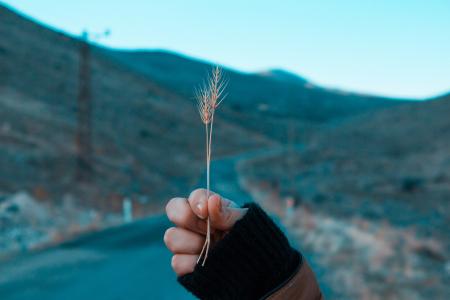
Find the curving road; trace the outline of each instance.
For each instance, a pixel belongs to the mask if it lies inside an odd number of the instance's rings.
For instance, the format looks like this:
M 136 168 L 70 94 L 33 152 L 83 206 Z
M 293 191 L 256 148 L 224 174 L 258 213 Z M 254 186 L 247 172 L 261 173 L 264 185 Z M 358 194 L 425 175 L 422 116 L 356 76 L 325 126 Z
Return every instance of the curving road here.
M 177 284 L 175 275 L 170 268 L 170 253 L 166 249 L 162 241 L 163 234 L 169 223 L 164 216 L 158 216 L 83 236 L 59 246 L 30 254 L 25 254 L 8 261 L 0 262 L 0 300 L 71 300 L 90 299 L 101 300 L 178 299 L 194 299 L 182 287 Z M 252 199 L 239 185 L 236 167 L 238 162 L 244 159 L 276 154 L 283 150 L 283 146 L 269 149 L 262 149 L 244 153 L 240 155 L 225 157 L 212 162 L 212 189 L 241 204 Z
M 0 300 L 68 300 L 93 299 L 97 300 L 162 299 L 194 299 L 182 287 L 177 284 L 175 276 L 170 267 L 170 254 L 163 245 L 162 236 L 169 223 L 164 216 L 138 221 L 134 223 L 88 235 L 54 248 L 18 257 L 12 260 L 0 264 Z

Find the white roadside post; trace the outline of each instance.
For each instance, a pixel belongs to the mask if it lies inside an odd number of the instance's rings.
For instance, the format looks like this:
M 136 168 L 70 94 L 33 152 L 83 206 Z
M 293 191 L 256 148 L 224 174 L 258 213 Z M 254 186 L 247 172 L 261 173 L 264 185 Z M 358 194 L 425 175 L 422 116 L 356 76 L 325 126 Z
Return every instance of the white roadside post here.
M 123 221 L 126 223 L 132 222 L 133 218 L 133 211 L 132 202 L 127 196 L 123 201 Z

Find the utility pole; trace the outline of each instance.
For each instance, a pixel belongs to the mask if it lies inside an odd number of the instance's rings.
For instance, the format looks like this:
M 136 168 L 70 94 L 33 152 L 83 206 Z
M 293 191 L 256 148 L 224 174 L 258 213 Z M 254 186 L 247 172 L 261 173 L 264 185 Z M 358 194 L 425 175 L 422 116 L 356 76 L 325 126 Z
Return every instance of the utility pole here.
M 79 181 L 84 181 L 89 180 L 93 170 L 92 163 L 92 110 L 91 87 L 91 65 L 90 63 L 91 57 L 88 32 L 84 31 L 79 46 L 79 71 L 78 86 L 77 109 L 77 122 L 76 145 L 76 179 Z
M 92 106 L 93 108 L 91 89 L 91 49 L 88 31 L 83 31 L 79 45 L 79 65 L 78 86 L 77 109 L 77 129 L 75 141 L 76 151 L 76 179 L 79 181 L 88 181 L 93 173 L 92 134 Z M 97 40 L 110 34 L 109 29 L 104 32 L 105 33 L 93 35 L 93 40 Z

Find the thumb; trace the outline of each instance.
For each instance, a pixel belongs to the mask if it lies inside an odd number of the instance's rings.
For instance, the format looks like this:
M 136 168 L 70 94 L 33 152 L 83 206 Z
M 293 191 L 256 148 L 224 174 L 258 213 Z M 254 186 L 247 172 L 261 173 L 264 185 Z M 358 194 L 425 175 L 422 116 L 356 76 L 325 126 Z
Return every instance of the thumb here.
M 211 226 L 214 228 L 225 231 L 231 229 L 237 221 L 243 217 L 247 211 L 247 208 L 240 208 L 233 202 L 229 200 L 223 199 L 220 195 L 214 194 L 209 197 L 208 202 L 208 215 L 210 218 Z

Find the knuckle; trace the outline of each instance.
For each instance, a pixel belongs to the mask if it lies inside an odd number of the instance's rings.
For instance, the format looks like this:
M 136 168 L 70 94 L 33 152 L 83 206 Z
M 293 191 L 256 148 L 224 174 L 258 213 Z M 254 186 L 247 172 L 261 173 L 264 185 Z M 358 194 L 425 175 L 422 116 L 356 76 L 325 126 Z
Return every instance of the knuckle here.
M 179 256 L 177 255 L 173 255 L 171 261 L 171 266 L 173 270 L 177 273 L 178 273 L 179 265 Z
M 164 242 L 169 249 L 171 249 L 173 246 L 173 236 L 176 229 L 174 228 L 176 227 L 171 227 L 166 230 L 164 236 Z
M 178 224 L 188 224 L 190 220 L 190 216 L 188 211 L 184 209 L 180 211 L 179 211 L 174 218 Z
M 207 228 L 207 224 L 205 220 L 201 219 L 197 219 L 195 223 L 196 228 L 201 232 L 207 233 L 206 232 Z
M 173 198 L 171 199 L 170 199 L 167 203 L 165 208 L 167 216 L 170 218 L 171 213 L 173 205 L 174 205 L 174 200 L 177 198 Z
M 175 222 L 179 219 L 180 215 L 182 216 L 183 213 L 180 214 L 180 209 L 181 211 L 183 207 L 182 202 L 186 200 L 182 198 L 173 198 L 167 203 L 166 208 L 166 212 L 167 216 L 170 221 Z

